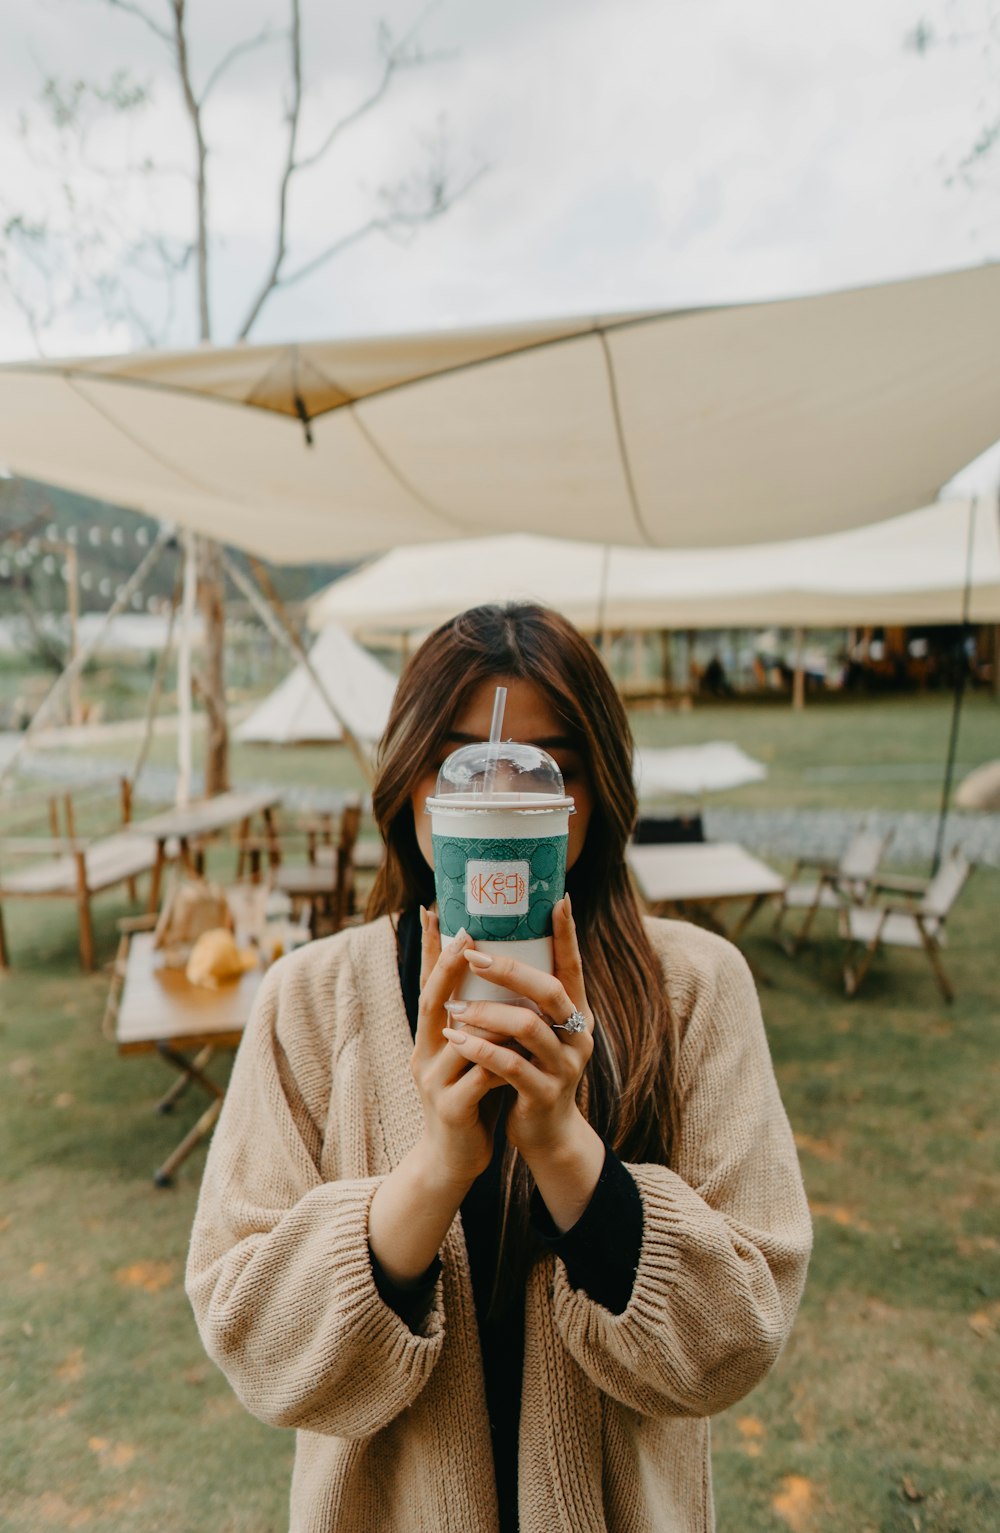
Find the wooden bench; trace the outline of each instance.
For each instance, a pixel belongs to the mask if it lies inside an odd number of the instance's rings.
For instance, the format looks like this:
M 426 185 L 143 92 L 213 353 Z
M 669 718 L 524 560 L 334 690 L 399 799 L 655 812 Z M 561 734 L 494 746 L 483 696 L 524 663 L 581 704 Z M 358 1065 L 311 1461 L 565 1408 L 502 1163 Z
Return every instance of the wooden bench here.
M 106 835 L 88 837 L 76 835 L 77 813 L 85 799 L 95 797 L 91 790 L 47 796 L 50 835 L 0 836 L 0 970 L 10 965 L 3 919 L 3 901 L 15 899 L 73 899 L 78 908 L 81 964 L 86 972 L 94 968 L 93 932 L 90 903 L 92 896 L 123 883 L 127 885 L 130 899 L 136 900 L 136 880 L 142 873 L 152 873 L 157 863 L 156 839 L 138 836 L 122 829 Z M 126 779 L 120 780 L 120 824 L 125 828 L 131 819 L 131 787 Z M 6 805 L 8 820 L 11 812 L 37 804 L 38 794 L 20 796 Z M 30 859 L 27 866 L 12 867 L 11 859 Z M 99 790 L 99 797 L 106 800 L 106 788 Z M 60 826 L 60 808 L 65 822 Z

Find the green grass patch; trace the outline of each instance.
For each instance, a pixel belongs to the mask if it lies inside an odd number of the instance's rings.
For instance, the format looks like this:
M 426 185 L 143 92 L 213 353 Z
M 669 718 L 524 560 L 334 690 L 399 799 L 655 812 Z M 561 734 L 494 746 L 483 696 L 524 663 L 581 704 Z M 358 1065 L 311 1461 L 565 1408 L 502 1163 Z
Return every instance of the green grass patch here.
M 953 1008 L 941 1004 L 921 954 L 894 954 L 877 964 L 857 1001 L 839 994 L 837 946 L 826 933 L 794 963 L 770 942 L 763 919 L 747 950 L 769 981 L 761 991 L 772 1050 L 814 1211 L 817 1244 L 794 1337 L 767 1382 L 713 1425 L 719 1527 L 752 1533 L 926 1530 L 930 1533 L 994 1533 L 1000 1522 L 1000 1259 L 996 1023 L 1000 962 L 995 937 L 1000 874 L 980 872 L 955 915 L 947 957 L 959 994 Z M 0 1219 L 2 1430 L 0 1434 L 0 1523 L 13 1531 L 82 1526 L 103 1533 L 216 1529 L 268 1533 L 284 1528 L 292 1438 L 249 1419 L 202 1353 L 182 1288 L 182 1269 L 204 1151 L 196 1152 L 169 1191 L 154 1189 L 150 1174 L 200 1110 L 193 1096 L 167 1118 L 152 1111 L 172 1075 L 151 1056 L 120 1058 L 100 1030 L 108 980 L 76 971 L 73 910 L 40 906 L 15 908 L 20 966 L 0 985 L 0 1078 L 3 1166 Z M 110 957 L 121 901 L 97 901 L 98 948 Z
M 631 716 L 637 741 L 650 746 L 690 746 L 717 740 L 732 740 L 769 768 L 765 781 L 710 796 L 710 804 L 724 806 L 935 810 L 939 803 L 951 717 L 951 699 L 934 696 L 855 700 L 825 699 L 796 714 L 786 702 L 701 704 L 686 714 L 675 709 L 635 710 Z M 232 744 L 231 775 L 237 785 L 269 780 L 290 787 L 307 786 L 335 789 L 360 789 L 365 785 L 350 753 L 344 746 L 263 747 Z M 965 698 L 959 741 L 959 763 L 967 769 L 1000 754 L 1000 710 L 992 699 L 978 692 Z M 120 740 L 107 740 L 87 747 L 86 755 L 131 764 L 136 746 Z M 177 737 L 167 732 L 153 739 L 148 760 L 159 765 L 176 765 Z
M 1000 1526 L 1000 1152 L 997 1013 L 1000 1008 L 999 873 L 980 868 L 953 913 L 945 959 L 959 996 L 951 1008 L 942 1004 L 922 953 L 895 952 L 878 959 L 856 1000 L 843 997 L 832 923 L 793 962 L 770 939 L 767 915 L 759 915 L 746 949 L 767 980 L 761 998 L 782 1094 L 797 1138 L 817 1233 L 810 1278 L 793 1338 L 767 1382 L 713 1424 L 719 1533 L 995 1533 Z M 151 1173 L 201 1111 L 194 1095 L 165 1118 L 152 1109 L 173 1075 L 153 1056 L 120 1057 L 101 1029 L 108 977 L 77 970 L 75 910 L 68 904 L 10 904 L 5 911 L 15 969 L 0 982 L 0 1526 L 15 1533 L 77 1527 L 96 1533 L 277 1533 L 286 1526 L 292 1438 L 249 1419 L 202 1351 L 182 1289 L 183 1266 L 204 1150 L 194 1153 L 169 1191 L 154 1188 Z M 660 745 L 732 738 L 772 766 L 768 783 L 712 801 L 831 803 L 872 808 L 876 794 L 859 782 L 809 784 L 808 771 L 833 764 L 905 769 L 943 757 L 948 707 L 932 699 L 787 711 L 734 706 L 637 717 L 639 737 Z M 238 768 L 281 781 L 332 782 L 347 753 L 238 751 Z M 965 715 L 959 753 L 969 764 L 997 753 L 997 709 L 977 697 Z M 94 900 L 97 958 L 110 962 L 125 901 L 119 891 Z M 937 789 L 910 777 L 884 789 L 893 808 L 934 808 Z M 233 852 L 220 846 L 212 851 L 211 872 L 230 873 Z

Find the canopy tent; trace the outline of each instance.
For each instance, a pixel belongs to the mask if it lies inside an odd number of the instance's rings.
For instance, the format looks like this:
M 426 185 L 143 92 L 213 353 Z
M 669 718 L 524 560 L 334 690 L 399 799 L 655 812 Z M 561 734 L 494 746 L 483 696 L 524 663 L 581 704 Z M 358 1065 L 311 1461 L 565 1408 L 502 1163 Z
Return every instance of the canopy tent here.
M 309 659 L 343 720 L 359 740 L 371 743 L 380 739 L 387 722 L 396 683 L 391 673 L 336 625 L 328 626 L 310 650 Z M 340 741 L 344 731 L 304 666 L 300 663 L 234 732 L 240 743 L 290 744 Z
M 350 341 L 212 348 L 0 366 L 0 461 L 16 472 L 159 516 L 281 563 L 351 558 L 413 542 L 520 531 L 635 546 L 708 547 L 817 535 L 896 515 L 931 501 L 945 482 L 995 440 L 1000 429 L 1000 358 L 990 317 L 1000 311 L 1000 264 L 965 271 L 780 302 Z
M 472 604 L 526 598 L 552 605 L 584 629 L 782 627 L 959 622 L 962 616 L 970 515 L 974 520 L 970 621 L 1000 621 L 1000 519 L 994 498 L 944 502 L 871 526 L 819 538 L 719 550 L 634 550 L 518 535 L 398 549 L 332 584 L 312 600 L 308 619 L 314 630 L 333 620 L 358 636 L 426 630 Z

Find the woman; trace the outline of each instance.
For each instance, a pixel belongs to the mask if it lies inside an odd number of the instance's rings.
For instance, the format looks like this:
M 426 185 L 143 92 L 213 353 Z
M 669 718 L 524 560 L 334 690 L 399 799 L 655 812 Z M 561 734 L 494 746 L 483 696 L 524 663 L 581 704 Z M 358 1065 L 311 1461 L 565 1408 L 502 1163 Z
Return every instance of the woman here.
M 787 1338 L 804 1281 L 811 1231 L 792 1138 L 778 1095 L 753 984 L 737 950 L 692 926 L 639 916 L 624 857 L 636 811 L 629 726 L 613 685 L 594 649 L 558 614 L 532 605 L 473 609 L 434 632 L 400 678 L 372 800 L 387 849 L 366 924 L 300 950 L 270 970 L 238 1057 L 207 1163 L 192 1240 L 187 1283 L 203 1340 L 248 1409 L 268 1422 L 299 1429 L 292 1495 L 293 1533 L 508 1533 L 703 1533 L 712 1527 L 708 1421 L 762 1379 Z M 550 751 L 573 797 L 566 898 L 553 912 L 554 977 L 476 953 L 464 933 L 442 946 L 435 914 L 427 799 L 443 758 L 461 743 L 487 735 L 495 685 L 508 687 L 504 734 Z M 482 972 L 531 1004 L 454 1003 L 466 970 Z

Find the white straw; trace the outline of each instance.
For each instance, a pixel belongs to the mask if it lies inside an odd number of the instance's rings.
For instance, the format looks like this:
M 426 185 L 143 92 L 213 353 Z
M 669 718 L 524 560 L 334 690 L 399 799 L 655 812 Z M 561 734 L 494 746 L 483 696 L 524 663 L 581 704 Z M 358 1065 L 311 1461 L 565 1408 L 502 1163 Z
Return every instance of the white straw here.
M 507 692 L 507 688 L 498 686 L 495 692 L 494 705 L 489 740 L 490 745 L 499 745 L 501 738 L 502 728 Z
M 507 688 L 498 686 L 495 692 L 494 705 L 489 738 L 489 749 L 487 753 L 483 792 L 487 795 L 492 795 L 493 791 L 500 744 L 507 692 Z

